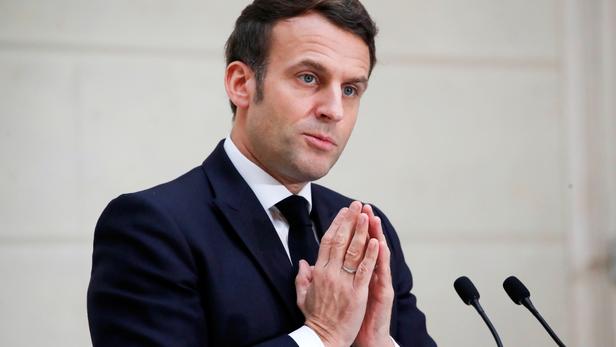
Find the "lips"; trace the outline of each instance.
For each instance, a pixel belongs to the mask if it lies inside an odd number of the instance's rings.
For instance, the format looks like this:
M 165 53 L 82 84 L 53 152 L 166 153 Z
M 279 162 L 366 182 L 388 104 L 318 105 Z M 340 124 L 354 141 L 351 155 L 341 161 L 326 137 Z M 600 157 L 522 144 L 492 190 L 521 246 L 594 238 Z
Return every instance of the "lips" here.
M 332 138 L 322 134 L 316 134 L 304 133 L 304 135 L 309 144 L 318 149 L 326 151 L 330 150 L 337 146 L 336 142 Z
M 314 134 L 306 133 L 306 135 L 313 137 L 322 141 L 328 142 L 335 146 L 337 145 L 333 139 L 325 135 L 319 134 Z

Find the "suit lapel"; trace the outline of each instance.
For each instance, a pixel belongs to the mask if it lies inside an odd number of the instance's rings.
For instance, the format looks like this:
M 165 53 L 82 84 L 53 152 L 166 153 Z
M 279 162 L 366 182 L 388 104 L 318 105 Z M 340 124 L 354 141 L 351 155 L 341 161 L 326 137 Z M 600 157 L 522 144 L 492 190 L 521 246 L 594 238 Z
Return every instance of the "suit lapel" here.
M 237 236 L 255 262 L 282 300 L 288 311 L 294 319 L 303 319 L 301 313 L 296 305 L 296 297 L 294 283 L 294 276 L 290 262 L 282 244 L 266 212 L 250 188 L 235 168 L 226 154 L 221 141 L 204 163 L 203 167 L 215 193 L 214 203 L 231 227 L 229 230 Z

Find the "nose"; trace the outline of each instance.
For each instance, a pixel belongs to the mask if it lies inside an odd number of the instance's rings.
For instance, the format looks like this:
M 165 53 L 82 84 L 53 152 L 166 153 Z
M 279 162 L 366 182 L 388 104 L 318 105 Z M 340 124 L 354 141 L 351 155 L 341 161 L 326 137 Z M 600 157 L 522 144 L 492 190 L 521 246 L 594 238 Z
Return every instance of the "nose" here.
M 325 88 L 321 90 L 318 101 L 318 105 L 316 111 L 318 117 L 324 120 L 337 122 L 343 118 L 344 111 L 343 113 L 342 89 L 338 86 L 330 86 L 332 87 Z

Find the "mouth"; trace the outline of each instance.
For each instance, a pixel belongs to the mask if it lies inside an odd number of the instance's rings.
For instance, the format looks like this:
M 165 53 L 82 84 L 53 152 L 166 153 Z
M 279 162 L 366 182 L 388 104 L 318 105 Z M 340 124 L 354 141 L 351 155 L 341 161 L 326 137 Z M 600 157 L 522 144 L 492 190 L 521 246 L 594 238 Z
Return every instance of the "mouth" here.
M 322 134 L 317 134 L 303 133 L 304 136 L 309 144 L 313 146 L 320 150 L 328 151 L 338 146 L 337 144 L 332 138 Z

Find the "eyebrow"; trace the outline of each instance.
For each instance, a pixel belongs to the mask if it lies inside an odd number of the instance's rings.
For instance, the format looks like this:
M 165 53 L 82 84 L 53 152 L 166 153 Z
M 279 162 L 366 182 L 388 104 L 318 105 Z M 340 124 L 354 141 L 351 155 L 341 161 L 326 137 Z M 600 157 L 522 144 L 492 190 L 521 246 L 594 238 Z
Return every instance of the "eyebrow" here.
M 319 62 L 309 59 L 305 59 L 294 65 L 296 67 L 300 67 L 302 66 L 310 68 L 322 74 L 327 72 L 327 68 Z M 368 84 L 368 78 L 363 76 L 355 78 L 344 82 L 350 84 L 358 84 L 362 85 L 363 89 L 366 89 Z

